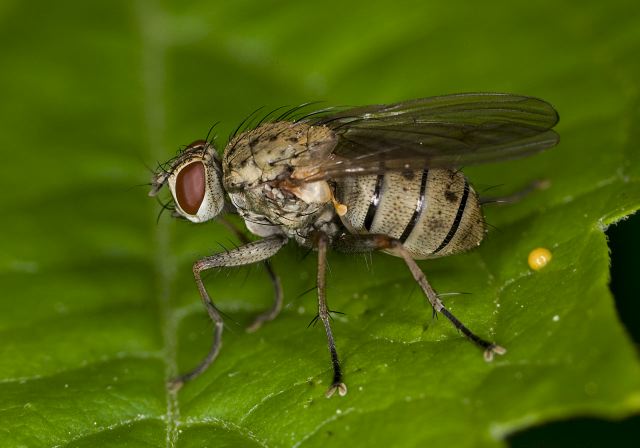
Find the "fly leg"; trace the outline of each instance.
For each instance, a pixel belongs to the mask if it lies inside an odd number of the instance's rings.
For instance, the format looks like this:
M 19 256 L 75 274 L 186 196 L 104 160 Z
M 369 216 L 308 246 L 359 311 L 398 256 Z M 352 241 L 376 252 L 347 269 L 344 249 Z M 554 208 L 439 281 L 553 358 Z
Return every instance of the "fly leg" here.
M 448 310 L 444 306 L 439 297 L 428 282 L 425 275 L 405 247 L 398 240 L 392 240 L 391 244 L 391 248 L 403 258 L 414 278 L 421 288 L 428 299 L 434 310 L 442 314 L 460 331 L 472 342 L 484 350 L 484 359 L 488 362 L 492 361 L 495 354 L 502 355 L 506 353 L 506 349 L 494 343 L 489 342 L 476 335 L 463 324 Z
M 194 277 L 202 300 L 208 314 L 215 326 L 212 345 L 206 357 L 201 361 L 199 365 L 189 372 L 179 376 L 171 381 L 171 387 L 178 389 L 186 382 L 195 378 L 204 372 L 216 358 L 220 350 L 222 343 L 223 319 L 207 292 L 201 277 L 203 271 L 214 268 L 240 266 L 254 263 L 265 260 L 274 255 L 286 244 L 287 238 L 280 235 L 249 243 L 238 248 L 201 259 L 194 263 L 193 268 Z
M 272 284 L 274 291 L 274 300 L 271 308 L 255 317 L 254 321 L 246 328 L 246 332 L 254 332 L 260 328 L 263 324 L 276 318 L 282 309 L 283 303 L 283 294 L 280 279 L 275 273 L 269 261 L 265 259 L 264 264 Z
M 537 190 L 544 190 L 550 186 L 550 180 L 535 180 L 523 188 L 509 195 L 493 197 L 480 197 L 479 201 L 481 205 L 492 204 L 510 204 L 518 202 L 531 193 Z
M 395 254 L 403 258 L 416 282 L 418 283 L 435 311 L 440 313 L 446 317 L 451 323 L 471 341 L 480 348 L 484 350 L 484 359 L 489 362 L 493 360 L 494 355 L 502 355 L 506 353 L 506 349 L 494 343 L 486 341 L 471 331 L 447 309 L 445 307 L 437 294 L 428 282 L 426 277 L 416 262 L 408 251 L 399 240 L 383 235 L 345 235 L 335 241 L 334 245 L 336 249 L 348 252 L 364 252 L 379 249 L 386 250 Z
M 257 316 L 251 324 L 245 329 L 249 332 L 254 332 L 260 328 L 263 324 L 276 318 L 282 309 L 283 303 L 283 293 L 280 280 L 270 263 L 269 260 L 265 260 L 264 265 L 273 287 L 274 293 L 274 301 L 271 308 Z M 219 217 L 218 220 L 220 222 L 232 232 L 244 244 L 248 244 L 250 241 L 244 233 L 235 225 L 230 221 L 223 217 Z
M 322 321 L 326 333 L 333 371 L 333 380 L 331 385 L 325 394 L 328 399 L 337 391 L 340 396 L 347 395 L 347 387 L 342 381 L 342 372 L 330 323 L 330 316 L 326 301 L 326 264 L 328 240 L 326 234 L 318 232 L 316 241 L 318 252 L 317 287 L 318 293 L 318 318 Z

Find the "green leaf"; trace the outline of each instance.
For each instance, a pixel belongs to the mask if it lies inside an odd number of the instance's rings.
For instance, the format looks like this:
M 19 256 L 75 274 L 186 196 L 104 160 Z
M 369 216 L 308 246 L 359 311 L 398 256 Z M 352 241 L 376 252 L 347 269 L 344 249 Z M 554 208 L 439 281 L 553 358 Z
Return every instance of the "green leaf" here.
M 640 410 L 640 367 L 637 354 L 616 315 L 608 286 L 608 250 L 603 228 L 640 208 L 639 96 L 638 9 L 634 2 L 527 3 L 497 2 L 322 2 L 169 2 L 142 0 L 135 2 L 4 2 L 0 5 L 1 123 L 3 218 L 0 223 L 0 446 L 305 446 L 504 446 L 506 437 L 521 428 L 578 415 L 620 418 Z M 444 298 L 448 307 L 473 330 L 506 346 L 509 353 L 490 363 L 444 319 L 436 319 L 400 259 L 378 254 L 368 257 L 331 254 L 328 297 L 332 308 L 347 313 L 335 316 L 333 326 L 350 393 L 345 397 L 323 398 L 331 376 L 323 329 L 305 327 L 316 311 L 314 293 L 303 294 L 315 285 L 315 259 L 291 244 L 272 261 L 284 284 L 286 306 L 281 316 L 255 334 L 244 333 L 244 326 L 273 300 L 268 279 L 260 266 L 214 273 L 205 279 L 210 293 L 227 317 L 223 351 L 210 369 L 175 395 L 164 386 L 167 379 L 194 366 L 206 354 L 213 330 L 200 303 L 189 267 L 195 260 L 229 244 L 230 234 L 220 224 L 194 225 L 162 217 L 156 225 L 158 205 L 146 197 L 147 188 L 129 188 L 149 180 L 145 165 L 168 159 L 180 145 L 204 136 L 212 123 L 222 119 L 219 143 L 253 109 L 320 99 L 332 104 L 380 103 L 460 91 L 508 91 L 546 98 L 560 111 L 561 145 L 533 158 L 465 170 L 478 189 L 504 184 L 491 192 L 507 194 L 538 178 L 548 178 L 553 186 L 513 206 L 487 208 L 487 220 L 497 227 L 476 252 L 420 263 L 437 292 L 472 292 Z M 552 263 L 537 273 L 527 267 L 527 254 L 537 246 L 553 251 Z

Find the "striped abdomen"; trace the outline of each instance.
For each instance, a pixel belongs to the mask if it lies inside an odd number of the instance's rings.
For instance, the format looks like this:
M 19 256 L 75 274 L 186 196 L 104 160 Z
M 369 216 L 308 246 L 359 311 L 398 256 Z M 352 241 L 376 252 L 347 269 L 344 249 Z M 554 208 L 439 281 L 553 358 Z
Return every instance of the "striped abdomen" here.
M 444 256 L 465 251 L 477 246 L 484 236 L 484 223 L 477 196 L 462 173 L 443 169 L 425 169 L 424 171 L 398 172 L 341 179 L 336 182 L 336 199 L 347 206 L 347 213 L 341 217 L 343 223 L 351 232 L 359 234 L 366 233 L 384 234 L 400 240 L 416 259 Z

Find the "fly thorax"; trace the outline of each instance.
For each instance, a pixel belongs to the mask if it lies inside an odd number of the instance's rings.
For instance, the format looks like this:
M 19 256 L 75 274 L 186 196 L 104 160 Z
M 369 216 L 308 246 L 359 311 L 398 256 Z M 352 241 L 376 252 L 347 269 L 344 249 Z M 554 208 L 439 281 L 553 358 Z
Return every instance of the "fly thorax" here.
M 316 215 L 313 224 L 303 229 L 301 229 L 288 235 L 292 238 L 299 244 L 305 247 L 315 247 L 316 240 L 313 234 L 315 231 L 321 232 L 328 236 L 330 243 L 334 237 L 344 230 L 337 215 L 333 206 L 327 206 L 326 208 Z
M 298 190 L 286 183 L 272 182 L 258 185 L 257 187 L 229 193 L 230 200 L 244 219 L 249 230 L 253 233 L 261 236 L 276 233 L 271 227 L 276 226 L 284 233 L 290 236 L 299 233 L 306 233 L 306 229 L 313 229 L 313 225 L 324 211 L 333 209 L 329 186 L 313 185 L 308 188 L 304 187 Z
M 322 160 L 333 149 L 336 139 L 335 134 L 325 126 L 311 126 L 304 123 L 278 122 L 264 124 L 252 130 L 243 133 L 231 140 L 225 149 L 222 162 L 225 189 L 250 229 L 249 219 L 257 220 L 258 224 L 252 224 L 257 231 L 264 233 L 265 229 L 256 225 L 277 225 L 286 234 L 303 233 L 305 228 L 312 228 L 319 215 L 331 205 L 332 193 L 327 181 L 306 182 L 300 179 L 293 179 L 292 174 L 298 168 L 311 165 L 314 160 Z
M 224 183 L 226 191 L 235 191 L 241 189 L 251 189 L 262 183 L 288 179 L 296 168 L 311 164 L 313 160 L 321 160 L 329 154 L 335 145 L 336 137 L 331 130 L 323 126 L 312 126 L 303 123 L 281 122 L 264 124 L 252 130 L 239 135 L 231 140 L 225 149 L 222 162 L 224 177 Z

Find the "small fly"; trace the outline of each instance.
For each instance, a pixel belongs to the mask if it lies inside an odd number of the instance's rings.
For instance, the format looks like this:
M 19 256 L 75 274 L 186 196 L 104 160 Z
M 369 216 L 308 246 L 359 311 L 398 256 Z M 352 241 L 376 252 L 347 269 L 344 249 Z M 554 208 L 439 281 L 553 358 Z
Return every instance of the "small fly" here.
M 344 110 L 326 109 L 291 119 L 297 108 L 270 120 L 268 116 L 253 128 L 232 136 L 220 158 L 213 143 L 197 139 L 155 174 L 150 195 L 154 197 L 166 183 L 172 194 L 176 214 L 196 223 L 206 222 L 229 212 L 240 215 L 249 231 L 262 239 L 249 242 L 240 229 L 233 229 L 245 245 L 195 261 L 193 268 L 196 284 L 205 307 L 215 326 L 213 343 L 208 354 L 196 368 L 172 381 L 176 388 L 203 373 L 219 354 L 224 322 L 202 282 L 201 274 L 205 270 L 264 262 L 274 283 L 275 299 L 271 309 L 257 317 L 249 329 L 254 330 L 277 316 L 281 309 L 283 299 L 279 280 L 267 261 L 290 240 L 317 251 L 318 266 L 317 271 L 318 319 L 324 323 L 334 378 L 325 396 L 345 395 L 347 391 L 331 326 L 325 293 L 326 260 L 328 248 L 352 254 L 379 250 L 402 259 L 435 311 L 443 315 L 472 342 L 483 350 L 485 361 L 507 352 L 504 348 L 477 335 L 469 329 L 446 308 L 415 260 L 441 257 L 467 251 L 479 245 L 486 232 L 481 206 L 484 202 L 461 172 L 460 167 L 528 156 L 556 145 L 560 137 L 551 129 L 558 123 L 558 114 L 550 104 L 540 99 L 517 95 L 493 93 L 469 93 L 412 100 L 388 105 L 373 105 Z

